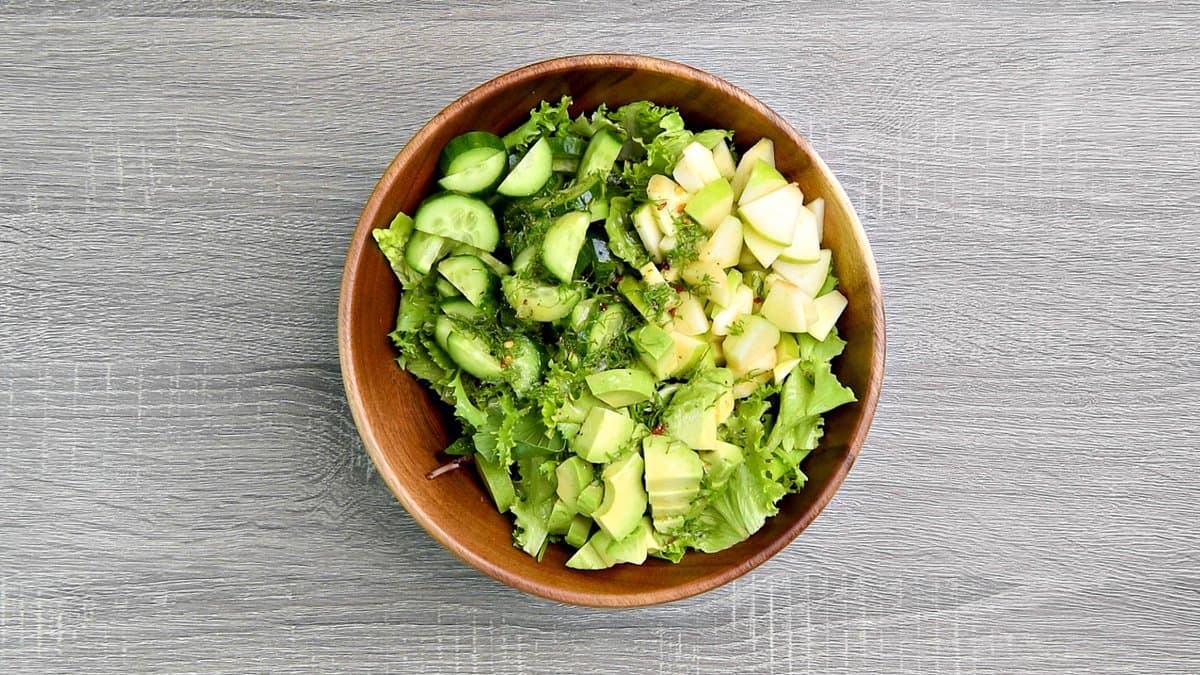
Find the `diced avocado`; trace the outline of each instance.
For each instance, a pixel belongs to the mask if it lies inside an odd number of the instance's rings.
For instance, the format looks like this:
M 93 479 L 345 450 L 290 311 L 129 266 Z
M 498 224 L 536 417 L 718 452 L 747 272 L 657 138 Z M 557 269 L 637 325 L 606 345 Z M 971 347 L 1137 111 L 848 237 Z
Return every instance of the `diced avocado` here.
M 618 285 L 618 290 L 643 317 L 649 321 L 657 321 L 658 317 L 645 299 L 642 284 L 629 276 L 622 278 Z
M 605 405 L 603 402 L 585 390 L 576 398 L 568 399 L 555 415 L 555 419 L 560 422 L 568 422 L 582 424 L 593 407 Z
M 604 371 L 587 376 L 585 380 L 592 393 L 607 405 L 617 408 L 628 406 L 650 399 L 654 391 L 654 380 L 646 371 L 624 368 Z
M 717 441 L 713 449 L 700 452 L 700 457 L 705 464 L 710 486 L 715 489 L 724 485 L 737 467 L 745 460 L 741 447 L 722 441 Z
M 589 412 L 578 433 L 571 441 L 571 448 L 577 455 L 590 462 L 600 463 L 608 461 L 617 455 L 630 439 L 636 427 L 636 423 L 626 414 L 600 407 L 594 407 Z
M 594 480 L 594 469 L 591 463 L 577 456 L 567 458 L 556 467 L 557 486 L 556 492 L 560 500 L 574 513 L 577 509 L 578 496 Z
M 501 285 L 506 301 L 515 309 L 518 319 L 546 322 L 558 320 L 568 315 L 574 307 L 583 297 L 582 289 L 566 286 L 549 286 L 516 276 L 509 276 L 504 278 Z
M 567 544 L 573 547 L 578 548 L 585 544 L 590 533 L 593 522 L 590 517 L 577 514 L 572 519 L 565 536 L 565 540 Z
M 606 554 L 617 563 L 643 564 L 648 554 L 659 548 L 650 519 L 643 516 L 633 531 L 621 540 L 612 542 L 607 548 Z
M 579 253 L 585 241 L 590 218 L 588 212 L 572 211 L 558 217 L 547 230 L 542 248 L 542 259 L 547 271 L 562 281 L 568 282 L 572 279 Z
M 707 449 L 717 442 L 718 421 L 721 403 L 727 396 L 733 385 L 733 373 L 726 368 L 716 368 L 698 372 L 675 393 L 663 414 L 662 421 L 667 433 L 695 449 Z
M 707 184 L 701 189 L 688 201 L 685 212 L 695 220 L 707 232 L 713 232 L 723 220 L 731 215 L 734 201 L 733 191 L 728 181 L 722 177 Z
M 704 472 L 704 465 L 697 453 L 683 443 L 667 436 L 652 436 L 643 439 L 643 452 L 645 456 L 645 483 L 655 527 L 659 532 L 670 532 L 682 523 L 699 491 Z
M 663 380 L 669 377 L 674 369 L 675 363 L 674 341 L 669 333 L 663 329 L 653 324 L 647 324 L 631 333 L 631 339 L 638 353 L 641 360 L 654 374 L 658 380 Z
M 603 485 L 598 482 L 594 482 L 583 489 L 578 498 L 576 504 L 577 511 L 582 515 L 590 517 L 600 505 L 602 502 L 604 491 Z
M 507 512 L 511 507 L 515 499 L 515 489 L 508 469 L 488 460 L 485 456 L 477 452 L 474 458 L 477 467 L 484 480 L 485 485 L 494 502 L 501 513 Z
M 670 373 L 673 376 L 683 375 L 695 368 L 700 364 L 704 356 L 709 350 L 709 345 L 707 341 L 701 338 L 674 332 L 670 333 L 673 344 L 673 355 L 674 361 Z
M 603 531 L 607 532 L 615 541 L 622 539 L 635 529 L 647 507 L 647 496 L 643 481 L 644 462 L 641 453 L 634 451 L 626 454 L 606 466 L 602 473 L 604 485 L 604 497 L 600 506 L 593 514 L 593 518 Z
M 558 535 L 563 535 L 567 533 L 575 515 L 574 510 L 569 507 L 561 499 L 556 501 L 546 521 L 546 527 L 549 534 Z
M 602 529 L 596 532 L 565 564 L 572 569 L 589 570 L 603 569 L 612 566 L 616 561 L 608 556 L 607 551 L 614 539 Z

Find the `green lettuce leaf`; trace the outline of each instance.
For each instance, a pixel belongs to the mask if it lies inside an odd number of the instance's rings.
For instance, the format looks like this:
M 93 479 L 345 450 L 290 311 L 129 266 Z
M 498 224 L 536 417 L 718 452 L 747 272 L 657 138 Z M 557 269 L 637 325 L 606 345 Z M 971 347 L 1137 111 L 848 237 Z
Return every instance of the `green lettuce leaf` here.
M 786 493 L 782 486 L 764 479 L 761 471 L 748 463 L 739 466 L 722 489 L 710 496 L 707 507 L 689 524 L 690 542 L 695 548 L 705 552 L 716 552 L 730 547 L 744 540 L 761 528 L 767 518 L 778 512 L 777 501 Z
M 380 249 L 387 259 L 395 275 L 400 282 L 403 288 L 408 289 L 417 285 L 424 275 L 411 268 L 404 259 L 404 249 L 413 231 L 414 223 L 411 217 L 400 211 L 391 222 L 388 228 L 373 229 L 372 234 Z
M 544 100 L 537 108 L 530 111 L 530 117 L 523 124 L 507 134 L 503 138 L 505 146 L 511 151 L 522 152 L 535 140 L 540 136 L 545 135 L 563 136 L 570 133 L 571 118 L 568 109 L 572 102 L 571 97 L 564 95 L 557 104 L 552 104 Z
M 527 553 L 540 559 L 544 551 L 548 536 L 547 522 L 555 501 L 557 484 L 555 472 L 556 462 L 534 457 L 518 461 L 519 480 L 515 482 L 517 498 L 510 509 L 515 516 L 514 542 Z

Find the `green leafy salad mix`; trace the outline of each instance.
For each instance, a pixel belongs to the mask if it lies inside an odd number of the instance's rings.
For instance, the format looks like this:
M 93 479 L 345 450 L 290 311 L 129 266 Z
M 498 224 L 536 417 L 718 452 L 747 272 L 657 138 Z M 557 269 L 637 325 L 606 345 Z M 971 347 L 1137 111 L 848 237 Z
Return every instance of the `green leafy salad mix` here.
M 678 562 L 688 549 L 718 552 L 750 537 L 776 512 L 781 498 L 805 485 L 801 464 L 822 438 L 824 412 L 856 399 L 830 369 L 845 346 L 834 325 L 847 304 L 832 273 L 831 252 L 821 247 L 824 201 L 805 196 L 775 168 L 774 145 L 765 138 L 736 156 L 731 131 L 688 129 L 678 110 L 643 101 L 572 117 L 566 97 L 534 108 L 527 121 L 503 136 L 477 130 L 451 139 L 439 157 L 439 191 L 373 234 L 403 288 L 393 338 L 401 366 L 422 380 L 454 411 L 463 433 L 445 452 L 474 465 L 498 508 L 514 517 L 513 543 L 538 559 L 552 542 L 573 548 L 567 566 L 590 570 L 657 557 Z

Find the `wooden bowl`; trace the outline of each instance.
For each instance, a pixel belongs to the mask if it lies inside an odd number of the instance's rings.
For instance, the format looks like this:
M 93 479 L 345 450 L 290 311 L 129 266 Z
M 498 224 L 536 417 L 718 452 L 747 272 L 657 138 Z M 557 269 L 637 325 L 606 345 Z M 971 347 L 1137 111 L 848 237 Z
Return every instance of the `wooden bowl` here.
M 629 55 L 586 55 L 555 59 L 520 68 L 483 84 L 448 106 L 414 136 L 386 170 L 370 198 L 355 229 L 344 270 L 338 323 L 340 356 L 349 403 L 365 446 L 388 486 L 413 517 L 436 539 L 477 569 L 518 589 L 558 601 L 593 606 L 641 606 L 679 599 L 717 587 L 749 571 L 788 545 L 820 512 L 843 481 L 865 440 L 877 401 L 884 369 L 884 314 L 879 281 L 867 239 L 846 194 L 810 144 L 769 108 L 739 88 L 704 72 L 670 61 Z M 443 145 L 454 136 L 476 128 L 501 133 L 516 126 L 541 100 L 556 100 L 566 93 L 574 97 L 573 113 L 644 99 L 678 107 L 691 128 L 725 128 L 735 130 L 735 143 L 743 150 L 763 136 L 775 140 L 777 164 L 784 175 L 798 182 L 807 199 L 822 195 L 826 201 L 824 241 L 834 252 L 835 272 L 850 303 L 838 326 L 849 347 L 835 363 L 835 372 L 860 398 L 827 416 L 827 431 L 819 448 L 802 465 L 810 481 L 803 491 L 782 500 L 780 513 L 747 541 L 716 554 L 689 553 L 679 565 L 651 558 L 644 566 L 622 565 L 603 571 L 576 571 L 565 567 L 566 549 L 551 545 L 540 563 L 511 545 L 511 518 L 496 511 L 473 470 L 457 470 L 430 481 L 425 475 L 440 464 L 437 455 L 451 440 L 450 416 L 418 382 L 397 366 L 388 334 L 394 326 L 399 289 L 387 263 L 370 236 L 371 229 L 386 226 L 397 211 L 412 212 L 432 187 L 436 161 Z

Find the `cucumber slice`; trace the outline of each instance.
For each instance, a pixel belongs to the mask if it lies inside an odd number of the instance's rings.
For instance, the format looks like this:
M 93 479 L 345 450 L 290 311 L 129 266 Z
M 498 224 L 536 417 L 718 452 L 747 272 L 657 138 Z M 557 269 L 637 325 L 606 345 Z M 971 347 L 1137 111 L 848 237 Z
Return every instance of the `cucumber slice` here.
M 438 278 L 435 283 L 436 290 L 439 295 L 444 298 L 449 298 L 461 295 L 457 288 L 446 279 L 444 278 Z
M 438 194 L 423 201 L 415 213 L 414 222 L 416 230 L 470 245 L 488 252 L 494 251 L 499 241 L 499 231 L 494 212 L 483 202 L 477 199 L 456 193 L 447 192 Z
M 515 393 L 522 396 L 540 382 L 543 363 L 543 357 L 539 348 L 532 340 L 524 336 L 517 336 L 507 341 L 504 349 L 506 366 L 505 373 Z
M 572 278 L 579 253 L 585 240 L 590 218 L 588 212 L 572 211 L 558 217 L 547 230 L 542 249 L 542 258 L 547 271 L 562 281 L 569 282 Z
M 456 137 L 447 143 L 439 158 L 438 168 L 443 175 L 451 175 L 462 171 L 469 167 L 479 163 L 481 159 L 496 153 L 506 156 L 506 149 L 502 139 L 494 134 L 483 131 L 472 131 Z
M 494 278 L 488 268 L 479 258 L 469 255 L 460 255 L 447 258 L 439 263 L 438 268 L 439 273 L 473 305 L 480 306 L 488 297 L 493 286 Z
M 534 261 L 537 254 L 537 250 L 535 246 L 528 246 L 518 253 L 513 262 L 513 271 L 517 273 L 523 273 Z
M 451 244 L 446 239 L 437 235 L 416 230 L 408 241 L 405 250 L 405 262 L 411 267 L 422 275 L 428 274 L 433 265 L 447 253 Z
M 549 286 L 511 275 L 502 280 L 502 289 L 506 300 L 514 308 L 519 319 L 546 322 L 558 320 L 568 315 L 574 307 L 583 297 L 583 290 L 567 286 Z
M 439 316 L 436 320 L 434 326 L 434 336 L 437 343 L 444 351 L 448 346 L 448 339 L 450 334 L 454 332 L 454 324 L 452 320 L 446 316 Z
M 577 175 L 581 178 L 591 174 L 599 174 L 603 179 L 611 171 L 623 144 L 621 140 L 609 130 L 605 129 L 597 132 L 591 139 L 582 157 Z
M 475 457 L 475 463 L 484 481 L 486 487 L 500 513 L 508 512 L 516 498 L 514 484 L 507 468 L 489 460 L 481 453 L 476 452 Z
M 443 189 L 469 194 L 474 194 L 487 191 L 496 185 L 504 174 L 507 162 L 507 156 L 502 152 L 495 152 L 478 149 L 469 152 L 463 162 L 471 162 L 461 170 L 441 178 L 438 182 Z
M 456 363 L 465 371 L 479 379 L 497 381 L 503 379 L 503 369 L 500 362 L 490 351 L 485 341 L 476 336 L 461 332 L 450 332 L 447 338 L 446 350 L 452 360 Z M 443 320 L 450 322 L 446 317 L 439 317 L 439 323 Z
M 441 309 L 443 313 L 450 317 L 471 321 L 475 320 L 482 316 L 482 311 L 464 298 L 459 297 L 446 300 L 441 305 Z
M 544 137 L 537 141 L 512 169 L 496 189 L 498 193 L 512 197 L 519 197 L 532 195 L 539 191 L 546 183 L 552 174 L 553 154 L 551 147 Z

